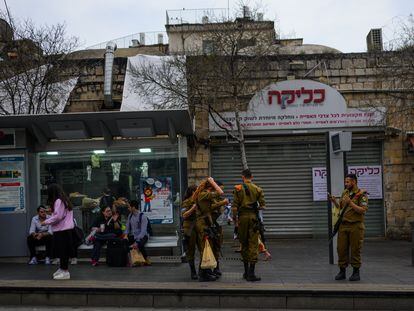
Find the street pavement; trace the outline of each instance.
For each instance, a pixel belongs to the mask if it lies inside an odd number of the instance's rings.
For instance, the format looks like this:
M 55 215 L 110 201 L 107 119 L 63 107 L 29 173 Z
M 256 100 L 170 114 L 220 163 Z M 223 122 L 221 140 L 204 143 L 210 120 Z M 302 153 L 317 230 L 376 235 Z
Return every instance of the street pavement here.
M 262 283 L 248 283 L 242 279 L 243 266 L 240 260 L 240 254 L 234 252 L 234 243 L 225 243 L 223 250 L 223 258 L 220 263 L 223 276 L 219 281 L 215 282 L 215 286 L 225 288 L 227 284 L 255 286 L 261 287 L 259 284 L 272 284 L 276 286 L 302 285 L 306 287 L 318 286 L 325 287 L 342 287 L 351 288 L 357 284 L 347 281 L 335 281 L 334 277 L 338 270 L 336 266 L 328 264 L 328 248 L 326 240 L 307 239 L 299 239 L 295 240 L 273 240 L 268 242 L 268 247 L 273 257 L 271 261 L 260 261 L 257 265 L 257 274 L 262 277 Z M 414 268 L 411 264 L 411 243 L 406 241 L 392 241 L 373 239 L 369 239 L 365 241 L 362 254 L 363 258 L 363 265 L 361 269 L 361 282 L 356 286 L 369 288 L 373 286 L 394 289 L 401 287 L 414 290 Z M 190 280 L 188 265 L 184 263 L 178 263 L 178 258 L 170 257 L 159 257 L 154 259 L 154 265 L 146 267 L 121 268 L 109 267 L 102 263 L 98 267 L 93 267 L 86 261 L 70 267 L 71 277 L 69 282 L 82 281 L 90 283 L 129 282 L 140 285 L 162 283 L 166 286 L 191 286 L 190 284 L 199 282 Z M 56 270 L 56 266 L 47 266 L 43 264 L 31 266 L 24 263 L 17 263 L 2 257 L 0 261 L 0 282 L 25 281 L 51 280 L 52 273 Z M 352 271 L 350 267 L 347 272 L 349 277 Z

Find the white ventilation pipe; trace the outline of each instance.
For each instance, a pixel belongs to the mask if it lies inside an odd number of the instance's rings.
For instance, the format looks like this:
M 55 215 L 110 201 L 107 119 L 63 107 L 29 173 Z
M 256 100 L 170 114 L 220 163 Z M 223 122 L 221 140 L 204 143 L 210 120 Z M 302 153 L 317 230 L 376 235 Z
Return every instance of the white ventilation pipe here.
M 116 44 L 114 42 L 110 41 L 111 42 L 108 42 L 106 46 L 105 57 L 105 62 L 104 83 L 104 102 L 106 107 L 111 107 L 112 105 L 112 75 L 113 71 L 114 53 L 117 48 Z

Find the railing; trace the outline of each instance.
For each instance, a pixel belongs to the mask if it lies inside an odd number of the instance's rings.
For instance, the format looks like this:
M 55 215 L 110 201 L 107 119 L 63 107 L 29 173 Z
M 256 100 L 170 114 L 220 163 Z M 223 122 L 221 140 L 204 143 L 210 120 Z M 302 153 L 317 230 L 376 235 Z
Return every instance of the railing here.
M 115 42 L 118 48 L 125 48 L 141 46 L 159 44 L 168 44 L 168 37 L 166 31 L 156 31 L 152 32 L 142 32 L 133 34 L 118 38 L 105 41 L 86 48 L 87 49 L 105 49 L 108 42 L 110 41 Z
M 229 19 L 229 8 L 206 8 L 204 9 L 190 9 L 168 10 L 166 12 L 166 25 L 171 25 L 184 24 L 188 23 L 191 24 L 208 23 L 220 21 L 225 21 Z

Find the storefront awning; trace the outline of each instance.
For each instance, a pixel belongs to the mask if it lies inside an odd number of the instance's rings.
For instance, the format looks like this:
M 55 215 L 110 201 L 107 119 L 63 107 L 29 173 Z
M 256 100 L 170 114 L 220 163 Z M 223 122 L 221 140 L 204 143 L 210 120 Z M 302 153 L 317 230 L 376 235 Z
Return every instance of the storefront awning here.
M 22 115 L 0 116 L 0 128 L 24 128 L 35 137 L 40 145 L 44 145 L 53 140 L 78 140 L 98 138 L 103 138 L 109 146 L 115 137 L 128 138 L 153 137 L 164 135 L 168 135 L 172 141 L 179 135 L 185 136 L 193 134 L 193 127 L 191 118 L 188 110 L 158 110 L 156 111 L 101 112 L 72 113 L 56 114 L 34 115 Z

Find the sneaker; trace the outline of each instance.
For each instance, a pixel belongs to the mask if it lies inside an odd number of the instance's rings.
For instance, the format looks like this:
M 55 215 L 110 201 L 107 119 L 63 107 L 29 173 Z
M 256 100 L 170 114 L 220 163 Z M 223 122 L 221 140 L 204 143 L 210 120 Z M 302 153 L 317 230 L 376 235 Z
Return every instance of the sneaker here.
M 35 257 L 33 257 L 29 262 L 28 264 L 31 265 L 37 265 L 38 263 L 37 258 Z
M 69 271 L 63 271 L 53 276 L 53 279 L 56 280 L 68 280 L 70 279 L 70 275 Z
M 148 259 L 150 258 L 146 258 L 145 261 L 144 266 L 151 266 L 152 264 L 150 260 Z
M 59 268 L 56 272 L 53 273 L 53 277 L 54 277 L 59 274 L 65 271 L 63 271 L 63 270 Z
M 45 260 L 45 265 L 50 265 L 51 263 L 51 261 L 49 257 L 46 257 Z
M 78 262 L 77 258 L 72 258 L 70 264 L 73 265 L 77 265 Z
M 91 261 L 91 265 L 94 266 L 94 267 L 99 265 L 99 262 L 96 260 L 92 259 Z

